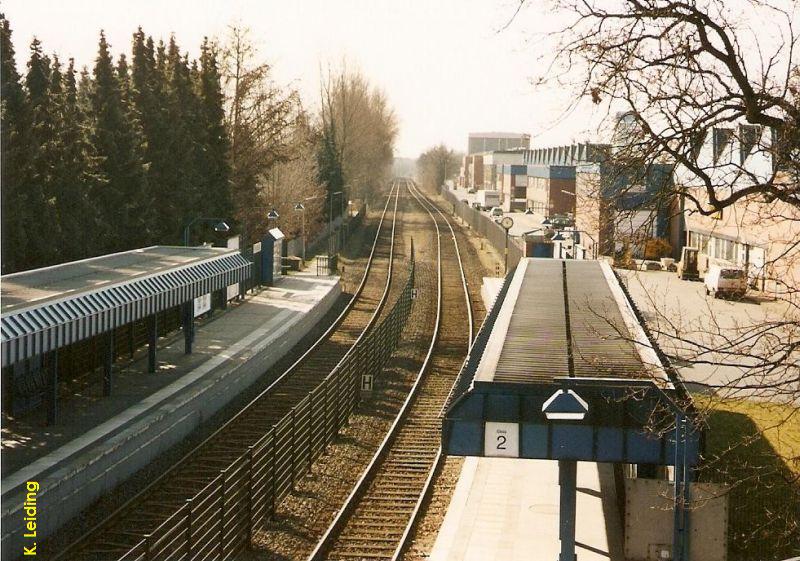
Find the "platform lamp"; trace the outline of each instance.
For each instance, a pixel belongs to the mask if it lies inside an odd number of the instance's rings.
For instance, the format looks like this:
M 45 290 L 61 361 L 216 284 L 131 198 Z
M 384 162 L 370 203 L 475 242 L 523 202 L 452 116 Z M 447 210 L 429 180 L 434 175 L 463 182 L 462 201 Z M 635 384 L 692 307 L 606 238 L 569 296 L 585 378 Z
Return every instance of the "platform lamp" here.
M 279 214 L 274 207 L 268 212 L 267 217 L 268 221 L 276 221 L 278 220 L 280 216 Z
M 304 205 L 300 201 L 294 205 L 294 211 L 302 212 L 301 226 L 302 246 L 302 257 L 303 263 L 305 263 L 306 255 L 306 245 L 305 222 L 305 209 Z
M 187 247 L 190 245 L 190 229 L 195 223 L 202 222 L 214 223 L 214 231 L 221 233 L 230 231 L 230 227 L 224 220 L 219 218 L 197 217 L 192 220 L 184 227 L 183 236 L 183 245 Z
M 333 200 L 336 195 L 343 195 L 343 191 L 337 191 L 330 194 L 329 211 L 329 227 L 328 231 L 329 243 L 329 254 L 334 252 L 330 251 L 333 238 L 332 236 L 333 230 Z
M 543 226 L 548 227 L 552 226 L 552 222 L 547 216 L 541 223 Z
M 562 235 L 561 231 L 558 231 L 554 237 L 553 236 L 552 241 L 556 241 L 561 242 L 565 241 L 567 239 Z M 561 259 L 562 257 L 562 246 L 560 242 L 559 245 L 559 257 L 557 258 Z

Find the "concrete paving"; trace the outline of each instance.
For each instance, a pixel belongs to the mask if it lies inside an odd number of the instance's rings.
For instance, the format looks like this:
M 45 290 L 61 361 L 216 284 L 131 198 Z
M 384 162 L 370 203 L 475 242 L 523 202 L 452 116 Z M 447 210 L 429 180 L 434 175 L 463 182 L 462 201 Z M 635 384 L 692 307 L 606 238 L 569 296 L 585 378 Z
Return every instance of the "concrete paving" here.
M 773 300 L 769 294 L 752 291 L 741 301 L 724 300 L 706 296 L 703 283 L 680 280 L 675 273 L 654 271 L 640 271 L 620 270 L 620 274 L 627 284 L 632 297 L 644 314 L 651 330 L 656 333 L 659 346 L 671 357 L 684 381 L 711 387 L 723 393 L 757 397 L 761 394 L 768 396 L 759 387 L 778 381 L 785 371 L 778 371 L 772 376 L 752 368 L 757 363 L 745 355 L 768 353 L 777 340 L 767 337 L 746 341 L 742 338 L 753 331 L 753 326 L 765 326 L 773 322 L 780 322 L 791 318 L 791 307 L 785 302 Z M 714 352 L 738 339 L 745 344 L 731 346 L 728 353 Z M 791 340 L 791 327 L 787 327 L 786 338 L 777 337 L 783 341 Z M 781 329 L 776 327 L 773 332 L 780 335 Z M 772 351 L 780 351 L 780 342 Z M 706 364 L 707 360 L 718 364 Z M 752 349 L 745 348 L 752 343 Z
M 4 427 L 3 462 L 16 463 L 16 470 L 2 477 L 2 555 L 21 550 L 16 543 L 21 527 L 22 487 L 26 481 L 38 481 L 41 488 L 38 499 L 41 511 L 47 513 L 39 525 L 39 536 L 46 536 L 90 503 L 183 438 L 259 377 L 301 339 L 328 311 L 340 294 L 339 277 L 320 277 L 304 272 L 282 279 L 277 286 L 264 290 L 197 329 L 193 355 L 184 355 L 182 337 L 172 337 L 158 352 L 158 372 L 147 374 L 147 359 L 143 358 L 128 365 L 111 398 L 78 397 L 64 401 L 62 421 L 56 428 L 37 425 Z M 15 439 L 5 440 L 6 432 L 15 429 Z
M 556 461 L 495 458 L 467 458 L 445 517 L 430 556 L 430 561 L 557 561 L 559 552 L 559 502 L 558 465 Z M 577 476 L 576 554 L 579 561 L 624 561 L 622 526 L 617 506 L 611 465 L 579 462 Z

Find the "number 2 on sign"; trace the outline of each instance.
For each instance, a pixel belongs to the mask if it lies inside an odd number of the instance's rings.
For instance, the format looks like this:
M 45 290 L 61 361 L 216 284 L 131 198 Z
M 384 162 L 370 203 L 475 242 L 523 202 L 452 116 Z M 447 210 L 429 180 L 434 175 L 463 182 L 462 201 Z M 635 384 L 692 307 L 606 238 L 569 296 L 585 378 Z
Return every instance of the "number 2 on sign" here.
M 496 457 L 519 457 L 519 424 L 515 423 L 501 422 L 485 422 L 484 447 L 484 455 Z

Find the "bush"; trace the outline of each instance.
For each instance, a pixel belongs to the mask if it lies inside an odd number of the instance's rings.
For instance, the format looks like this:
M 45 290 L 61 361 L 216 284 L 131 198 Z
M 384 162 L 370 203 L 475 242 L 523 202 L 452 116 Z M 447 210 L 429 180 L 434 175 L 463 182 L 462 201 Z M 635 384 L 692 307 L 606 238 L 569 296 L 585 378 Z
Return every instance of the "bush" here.
M 663 257 L 671 257 L 672 247 L 664 238 L 650 238 L 645 243 L 644 258 L 648 260 L 657 260 Z

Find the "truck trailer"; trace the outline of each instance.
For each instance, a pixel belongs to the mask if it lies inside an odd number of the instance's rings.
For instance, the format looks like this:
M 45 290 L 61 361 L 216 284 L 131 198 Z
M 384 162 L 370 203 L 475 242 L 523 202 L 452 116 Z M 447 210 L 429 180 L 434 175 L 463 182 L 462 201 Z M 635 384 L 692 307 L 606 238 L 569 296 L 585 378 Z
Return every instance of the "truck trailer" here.
M 500 191 L 496 190 L 478 190 L 476 196 L 476 205 L 483 210 L 487 210 L 500 205 Z

